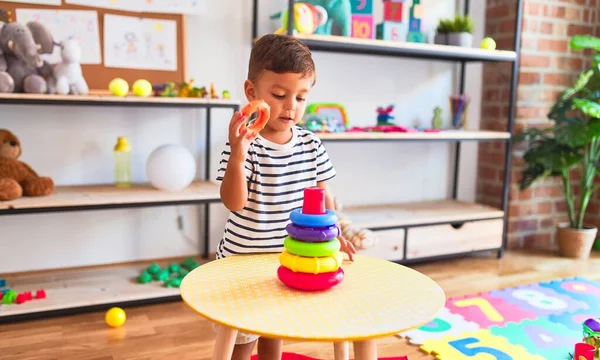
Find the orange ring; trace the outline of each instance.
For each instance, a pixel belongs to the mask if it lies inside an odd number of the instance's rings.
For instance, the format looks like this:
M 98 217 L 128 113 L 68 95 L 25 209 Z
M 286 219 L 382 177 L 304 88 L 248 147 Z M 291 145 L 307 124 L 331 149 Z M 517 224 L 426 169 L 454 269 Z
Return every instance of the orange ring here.
M 263 100 L 255 100 L 245 105 L 241 110 L 241 114 L 246 117 L 249 118 L 253 113 L 258 112 L 258 116 L 254 123 L 248 127 L 248 135 L 253 135 L 259 133 L 265 126 L 270 116 L 270 108 L 268 104 Z M 242 129 L 247 125 L 243 124 Z

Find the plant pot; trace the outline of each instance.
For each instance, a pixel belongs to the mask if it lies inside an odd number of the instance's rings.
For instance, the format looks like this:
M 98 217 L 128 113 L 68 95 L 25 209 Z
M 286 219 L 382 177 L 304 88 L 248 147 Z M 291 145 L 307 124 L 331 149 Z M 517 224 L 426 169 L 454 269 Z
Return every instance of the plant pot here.
M 448 45 L 448 34 L 444 33 L 436 33 L 436 34 L 434 37 L 434 44 L 444 45 Z
M 591 249 L 596 239 L 598 229 L 596 227 L 589 225 L 584 225 L 584 229 L 575 229 L 570 227 L 569 223 L 557 225 L 557 241 L 559 249 L 559 252 L 562 256 L 577 259 L 586 259 L 590 256 Z
M 472 47 L 473 41 L 473 36 L 471 33 L 463 32 L 450 32 L 452 33 L 448 33 L 448 40 L 447 38 L 448 45 L 466 47 Z

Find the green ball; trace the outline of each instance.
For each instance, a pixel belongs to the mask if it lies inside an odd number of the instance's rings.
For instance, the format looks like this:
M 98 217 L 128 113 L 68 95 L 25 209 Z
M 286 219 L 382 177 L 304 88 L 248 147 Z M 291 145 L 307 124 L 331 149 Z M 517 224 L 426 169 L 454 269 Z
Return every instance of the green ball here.
M 490 37 L 487 37 L 483 39 L 481 43 L 481 47 L 482 49 L 491 50 L 495 50 L 496 48 L 496 44 L 495 40 Z

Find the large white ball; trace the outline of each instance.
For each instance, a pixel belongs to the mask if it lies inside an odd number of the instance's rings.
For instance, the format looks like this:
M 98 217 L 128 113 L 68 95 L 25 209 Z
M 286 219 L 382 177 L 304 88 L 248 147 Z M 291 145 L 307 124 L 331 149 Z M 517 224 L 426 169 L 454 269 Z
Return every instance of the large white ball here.
M 195 177 L 196 169 L 196 165 L 194 157 L 187 149 L 182 146 L 173 144 L 168 144 L 159 147 L 152 152 L 147 161 L 146 167 L 147 175 L 151 184 L 158 189 L 169 191 L 175 191 L 182 190 L 189 186 Z

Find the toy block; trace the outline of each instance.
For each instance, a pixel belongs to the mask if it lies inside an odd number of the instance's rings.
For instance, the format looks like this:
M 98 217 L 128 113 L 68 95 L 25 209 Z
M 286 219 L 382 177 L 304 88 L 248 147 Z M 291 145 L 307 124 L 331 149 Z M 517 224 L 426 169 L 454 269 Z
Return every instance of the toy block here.
M 374 21 L 372 15 L 352 15 L 352 28 L 351 37 L 360 38 L 364 38 L 371 39 L 375 37 L 374 30 Z
M 6 286 L 6 280 L 4 279 L 0 279 L 0 288 L 2 288 Z
M 373 11 L 373 0 L 352 0 L 351 3 L 351 13 L 354 14 L 363 14 L 372 15 Z
M 41 289 L 36 291 L 36 299 L 42 299 L 46 298 L 46 294 L 45 290 Z
M 409 24 L 409 31 L 412 32 L 420 32 L 421 30 L 421 19 L 413 18 L 411 18 Z
M 408 42 L 417 43 L 425 43 L 425 35 L 421 32 L 409 32 L 408 35 Z
M 403 16 L 403 2 L 393 2 L 389 1 L 384 3 L 384 21 L 402 22 Z
M 376 25 L 376 29 L 377 39 L 392 41 L 405 41 L 407 36 L 405 27 L 402 23 L 390 22 L 385 21 Z
M 423 6 L 417 3 L 416 3 L 410 8 L 410 12 L 409 14 L 410 18 L 417 18 L 422 19 L 424 16 L 423 11 L 424 13 L 424 9 Z

